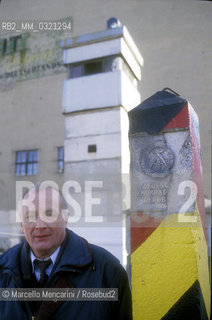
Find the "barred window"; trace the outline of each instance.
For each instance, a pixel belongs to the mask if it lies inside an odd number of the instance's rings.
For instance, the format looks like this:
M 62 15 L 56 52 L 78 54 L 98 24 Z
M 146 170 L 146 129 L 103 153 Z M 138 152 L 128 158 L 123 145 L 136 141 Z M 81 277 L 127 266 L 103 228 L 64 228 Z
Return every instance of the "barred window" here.
M 57 172 L 59 173 L 63 173 L 64 171 L 64 147 L 58 147 L 57 150 Z
M 17 176 L 36 175 L 38 171 L 38 151 L 36 148 L 35 150 L 31 150 L 19 151 L 16 152 L 16 176 Z

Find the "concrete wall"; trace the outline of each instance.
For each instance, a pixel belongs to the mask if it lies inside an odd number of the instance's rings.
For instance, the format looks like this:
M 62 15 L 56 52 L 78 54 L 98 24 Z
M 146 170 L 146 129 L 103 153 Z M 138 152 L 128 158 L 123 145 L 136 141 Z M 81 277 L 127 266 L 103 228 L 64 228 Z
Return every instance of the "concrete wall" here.
M 103 73 L 93 75 L 88 77 L 81 77 L 74 79 L 68 79 L 64 81 L 64 91 L 65 93 L 63 97 L 63 112 L 79 111 L 81 110 L 105 107 L 111 107 L 119 105 L 122 105 L 128 110 L 138 105 L 140 101 L 140 96 L 137 90 L 133 85 L 127 76 L 123 71 L 116 71 L 111 72 Z
M 127 204 L 125 188 L 127 177 L 129 180 L 129 147 L 127 150 L 128 134 L 128 120 L 127 113 L 123 107 L 115 107 L 75 113 L 70 113 L 65 115 L 65 126 L 66 130 L 65 147 L 65 180 L 69 182 L 69 192 L 71 192 L 70 205 L 70 210 L 71 216 L 69 220 L 69 227 L 90 241 L 105 248 L 111 252 L 126 266 L 126 254 L 125 217 L 122 212 L 129 208 L 129 200 Z M 96 145 L 96 152 L 88 153 L 88 145 Z M 119 88 L 120 97 L 121 92 Z

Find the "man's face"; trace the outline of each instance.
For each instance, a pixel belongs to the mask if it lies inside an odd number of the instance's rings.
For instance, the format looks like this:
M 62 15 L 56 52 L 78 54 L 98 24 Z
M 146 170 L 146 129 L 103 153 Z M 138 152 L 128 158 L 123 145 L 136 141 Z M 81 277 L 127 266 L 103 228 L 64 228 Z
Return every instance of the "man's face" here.
M 22 229 L 25 235 L 25 237 L 31 248 L 34 254 L 39 258 L 43 259 L 50 256 L 61 244 L 65 237 L 65 233 L 66 223 L 63 217 L 62 212 L 61 199 L 58 192 L 54 189 L 48 188 L 48 189 L 39 191 L 35 193 L 32 191 L 29 192 L 22 202 Z

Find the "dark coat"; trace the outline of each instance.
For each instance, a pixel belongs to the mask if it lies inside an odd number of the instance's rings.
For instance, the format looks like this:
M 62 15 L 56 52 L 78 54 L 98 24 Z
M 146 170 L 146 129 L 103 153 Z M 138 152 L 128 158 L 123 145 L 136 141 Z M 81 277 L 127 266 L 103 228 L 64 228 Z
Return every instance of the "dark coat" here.
M 66 238 L 63 243 L 55 264 L 48 281 L 46 287 L 99 288 L 118 288 L 118 301 L 46 301 L 41 303 L 36 319 L 49 320 L 64 320 L 68 319 L 79 320 L 107 320 L 111 319 L 120 320 L 128 320 L 132 318 L 131 313 L 131 294 L 127 274 L 116 258 L 104 249 L 97 246 L 88 244 L 85 240 L 69 230 L 67 230 Z M 25 240 L 0 256 L 0 288 L 20 288 L 32 286 L 32 273 L 31 264 L 29 256 L 29 246 Z M 29 320 L 34 318 L 28 301 L 0 301 L 0 320 Z

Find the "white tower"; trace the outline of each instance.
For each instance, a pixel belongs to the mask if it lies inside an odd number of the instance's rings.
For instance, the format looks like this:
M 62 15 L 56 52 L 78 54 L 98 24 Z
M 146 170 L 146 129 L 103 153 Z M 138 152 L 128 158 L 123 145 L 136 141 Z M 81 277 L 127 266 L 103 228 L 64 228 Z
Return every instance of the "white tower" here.
M 105 248 L 114 254 L 120 260 L 122 264 L 126 266 L 126 211 L 129 207 L 129 158 L 128 135 L 128 111 L 140 103 L 140 95 L 137 89 L 137 83 L 141 78 L 141 67 L 143 63 L 143 59 L 128 31 L 116 18 L 110 18 L 107 23 L 107 30 L 68 39 L 61 42 L 63 50 L 63 62 L 67 66 L 68 78 L 64 81 L 63 94 L 63 112 L 65 116 L 65 180 L 72 198 L 69 198 L 71 214 L 69 227 L 92 242 Z

